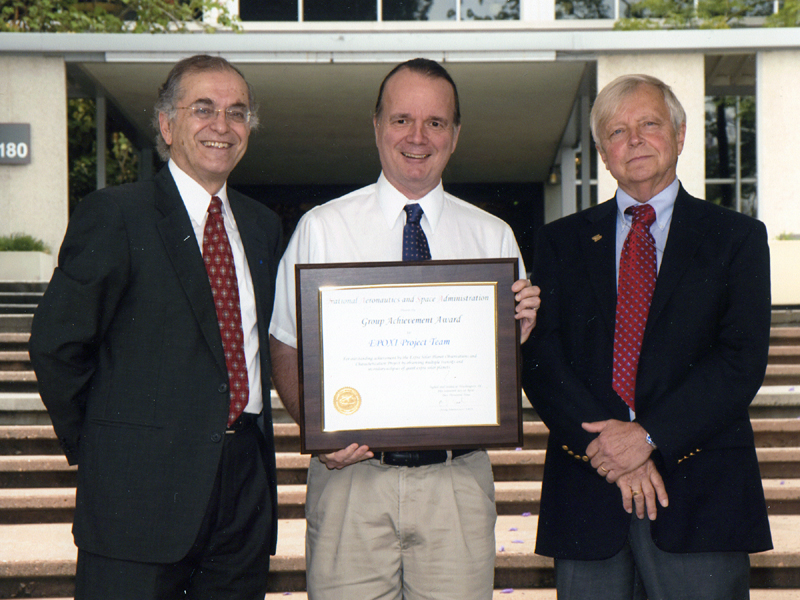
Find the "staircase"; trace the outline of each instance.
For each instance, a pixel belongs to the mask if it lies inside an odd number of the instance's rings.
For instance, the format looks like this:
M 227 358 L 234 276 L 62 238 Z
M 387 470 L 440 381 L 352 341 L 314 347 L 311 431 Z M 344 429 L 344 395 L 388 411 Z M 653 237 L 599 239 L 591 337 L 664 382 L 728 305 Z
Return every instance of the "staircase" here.
M 31 315 L 44 286 L 27 284 L 0 284 L 0 354 L 0 598 L 71 598 L 76 552 L 69 529 L 75 502 L 75 469 L 66 464 L 40 400 L 26 351 Z M 787 600 L 800 598 L 800 391 L 800 327 L 782 325 L 772 328 L 769 368 L 764 385 L 751 409 L 760 465 L 776 550 L 751 556 L 752 600 Z M 528 406 L 525 411 L 523 449 L 489 451 L 495 477 L 498 514 L 495 583 L 495 600 L 554 600 L 552 560 L 533 554 L 547 430 Z M 273 395 L 279 491 L 279 554 L 272 559 L 269 600 L 288 595 L 305 600 L 303 507 L 308 456 L 299 454 L 299 432 Z

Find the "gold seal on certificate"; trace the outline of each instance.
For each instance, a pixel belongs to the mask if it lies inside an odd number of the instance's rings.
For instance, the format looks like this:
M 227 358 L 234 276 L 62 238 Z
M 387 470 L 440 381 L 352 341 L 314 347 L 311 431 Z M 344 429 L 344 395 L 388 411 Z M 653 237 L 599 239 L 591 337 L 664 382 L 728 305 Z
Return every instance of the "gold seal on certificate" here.
M 358 411 L 361 405 L 361 397 L 357 390 L 351 387 L 343 387 L 334 394 L 333 403 L 336 410 L 343 415 L 350 415 Z

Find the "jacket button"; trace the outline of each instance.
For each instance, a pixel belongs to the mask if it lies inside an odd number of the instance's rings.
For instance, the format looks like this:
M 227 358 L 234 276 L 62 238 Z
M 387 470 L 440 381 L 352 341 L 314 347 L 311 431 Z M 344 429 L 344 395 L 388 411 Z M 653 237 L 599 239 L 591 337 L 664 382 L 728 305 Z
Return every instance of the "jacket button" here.
M 223 383 L 219 386 L 218 390 L 220 393 L 224 393 L 228 391 L 228 385 L 227 383 Z
M 222 440 L 222 436 L 220 433 L 216 432 L 211 435 L 211 441 L 215 443 L 220 442 L 221 438 Z

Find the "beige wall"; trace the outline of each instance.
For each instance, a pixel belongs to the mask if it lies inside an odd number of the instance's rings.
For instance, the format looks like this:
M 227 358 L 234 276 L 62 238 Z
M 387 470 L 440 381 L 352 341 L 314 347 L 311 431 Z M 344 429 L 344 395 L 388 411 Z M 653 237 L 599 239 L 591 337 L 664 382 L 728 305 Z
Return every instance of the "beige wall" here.
M 29 123 L 31 127 L 31 163 L 26 165 L 0 165 L 0 235 L 22 232 L 41 239 L 52 249 L 54 260 L 66 229 L 68 205 L 68 196 L 66 76 L 64 59 L 60 58 L 39 57 L 0 56 L 0 123 Z
M 597 65 L 597 79 L 598 91 L 617 77 L 626 74 L 646 74 L 659 78 L 671 87 L 687 113 L 687 134 L 683 152 L 679 158 L 677 172 L 680 180 L 689 193 L 702 198 L 705 194 L 704 87 L 704 56 L 700 54 L 670 54 L 643 53 L 634 55 L 610 55 L 599 57 Z M 616 191 L 616 183 L 598 158 L 599 169 L 598 176 L 598 199 L 602 201 L 612 197 Z

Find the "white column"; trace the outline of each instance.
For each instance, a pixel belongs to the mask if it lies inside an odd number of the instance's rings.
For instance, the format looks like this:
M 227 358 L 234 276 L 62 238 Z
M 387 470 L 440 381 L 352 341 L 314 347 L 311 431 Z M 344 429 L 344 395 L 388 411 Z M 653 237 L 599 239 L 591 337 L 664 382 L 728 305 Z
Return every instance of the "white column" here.
M 800 50 L 783 51 L 764 51 L 757 53 L 756 72 L 756 137 L 758 208 L 758 216 L 767 226 L 769 234 L 773 239 L 782 234 L 800 234 L 800 205 L 796 175 L 800 156 L 800 138 L 793 123 L 800 112 L 800 78 L 797 73 L 800 62 Z
M 800 203 L 797 197 L 797 162 L 800 155 L 800 140 L 792 125 L 793 120 L 800 111 L 800 80 L 797 76 L 797 66 L 800 60 L 800 50 L 764 51 L 757 53 L 756 70 L 756 134 L 758 217 L 767 225 L 770 246 L 772 298 L 773 305 L 800 305 L 800 279 L 797 275 L 800 262 Z
M 683 106 L 687 116 L 687 130 L 684 148 L 678 162 L 677 174 L 683 185 L 690 194 L 701 198 L 705 196 L 705 105 L 704 56 L 698 53 L 673 54 L 641 53 L 634 55 L 610 55 L 598 57 L 597 66 L 597 83 L 598 91 L 619 76 L 627 74 L 647 74 L 658 78 L 670 86 Z M 598 157 L 598 200 L 603 201 L 613 196 L 616 190 L 616 183 Z
M 43 240 L 52 250 L 54 261 L 66 228 L 68 212 L 67 112 L 66 70 L 63 58 L 0 56 L 0 123 L 29 123 L 31 127 L 31 163 L 26 165 L 0 165 L 0 234 L 25 233 Z
M 521 0 L 520 5 L 520 21 L 555 21 L 555 0 Z

